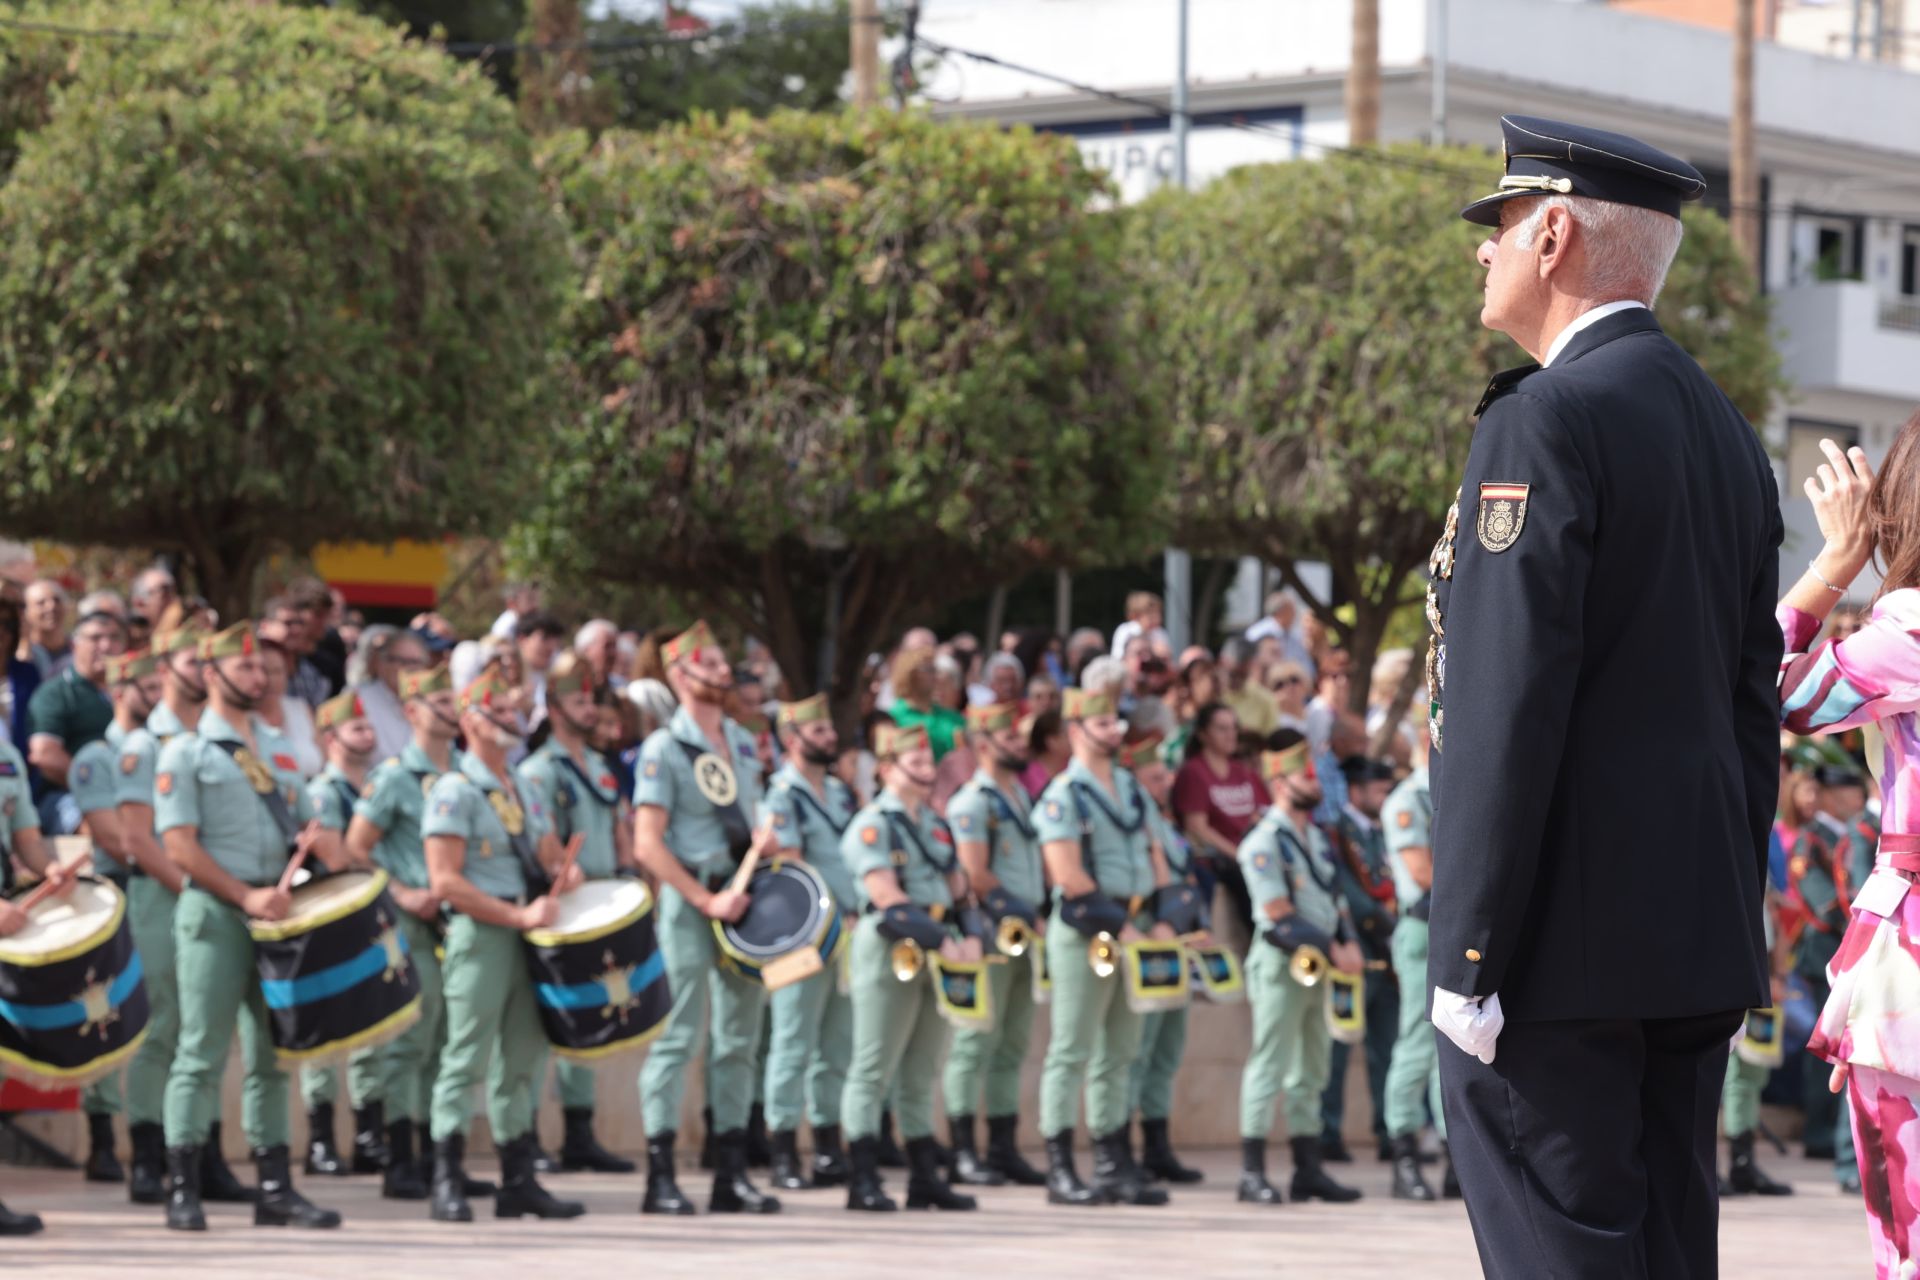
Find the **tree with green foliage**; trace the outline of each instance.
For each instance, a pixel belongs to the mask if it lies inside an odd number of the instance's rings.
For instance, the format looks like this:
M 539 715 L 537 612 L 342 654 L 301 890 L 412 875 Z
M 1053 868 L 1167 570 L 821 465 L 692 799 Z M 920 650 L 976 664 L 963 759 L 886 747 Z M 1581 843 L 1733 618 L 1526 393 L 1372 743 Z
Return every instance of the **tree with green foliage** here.
M 677 590 L 719 620 L 765 639 L 797 694 L 828 687 L 843 726 L 854 716 L 864 659 L 913 619 L 1032 567 L 1137 556 L 1161 534 L 1149 518 L 1163 469 L 1155 420 L 1137 393 L 1124 336 L 1118 225 L 1090 208 L 1108 189 L 1066 138 L 889 112 L 704 118 L 652 134 L 555 139 L 544 169 L 571 218 L 580 288 L 561 337 L 574 366 L 571 411 L 527 545 L 561 582 L 646 580 Z
M 1165 190 L 1127 212 L 1130 257 L 1145 275 L 1133 315 L 1172 413 L 1179 465 L 1173 501 L 1181 544 L 1217 554 L 1254 554 L 1273 564 L 1354 656 L 1354 709 L 1364 707 L 1368 673 L 1395 612 L 1420 600 L 1426 564 L 1458 485 L 1471 436 L 1473 406 L 1490 375 L 1527 358 L 1508 339 L 1479 324 L 1482 273 L 1472 254 L 1481 234 L 1458 220 L 1457 210 L 1480 191 L 1469 175 L 1490 170 L 1480 152 L 1404 145 L 1317 160 L 1239 168 L 1196 194 Z M 1686 238 L 1658 306 L 1662 322 L 1754 422 L 1762 420 L 1783 384 L 1769 335 L 1767 303 L 1743 268 L 1721 218 L 1689 210 Z M 1301 584 L 1298 563 L 1316 560 L 1331 567 L 1333 598 L 1317 598 Z
M 530 443 L 545 433 L 549 401 L 542 392 L 567 273 L 563 230 L 534 173 L 525 132 L 482 74 L 371 19 L 338 12 L 187 0 L 181 3 L 63 5 L 48 11 L 68 25 L 132 27 L 176 38 L 117 42 L 10 30 L 0 62 L 11 120 L 34 119 L 17 67 L 57 68 L 0 197 L 0 412 L 9 426 L 0 454 L 0 525 L 15 534 L 179 552 L 198 586 L 228 615 L 247 609 L 254 570 L 268 555 L 341 539 L 380 541 L 504 527 L 525 484 Z

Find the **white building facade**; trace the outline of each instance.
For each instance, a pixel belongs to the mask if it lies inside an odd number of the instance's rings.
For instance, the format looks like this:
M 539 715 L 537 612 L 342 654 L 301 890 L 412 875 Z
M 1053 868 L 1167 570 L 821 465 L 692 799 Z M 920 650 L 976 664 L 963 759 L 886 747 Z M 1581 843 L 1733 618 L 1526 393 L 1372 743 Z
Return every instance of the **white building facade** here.
M 1781 573 L 1790 582 L 1819 543 L 1802 487 L 1822 435 L 1863 446 L 1876 462 L 1920 400 L 1920 76 L 1893 63 L 1857 60 L 1762 42 L 1756 53 L 1756 128 L 1764 213 L 1764 273 L 1791 391 L 1764 428 L 1775 447 L 1788 533 Z M 1384 141 L 1434 138 L 1497 149 L 1502 112 L 1566 119 L 1631 134 L 1692 161 L 1708 177 L 1713 199 L 1726 200 L 1733 49 L 1727 33 L 1622 11 L 1594 0 L 1381 0 L 1381 134 Z M 1197 186 L 1239 164 L 1314 157 L 1349 143 L 1343 100 L 1352 19 L 1344 0 L 1189 0 L 1189 182 Z M 1155 104 L 1168 104 L 1176 66 L 1177 8 L 1173 0 L 925 0 L 919 29 L 929 40 Z M 1073 134 L 1088 159 L 1112 173 L 1125 199 L 1136 199 L 1175 176 L 1169 112 L 1120 103 L 1011 68 L 948 53 L 923 88 L 941 114 L 1016 122 Z M 1498 166 L 1489 156 L 1488 190 Z

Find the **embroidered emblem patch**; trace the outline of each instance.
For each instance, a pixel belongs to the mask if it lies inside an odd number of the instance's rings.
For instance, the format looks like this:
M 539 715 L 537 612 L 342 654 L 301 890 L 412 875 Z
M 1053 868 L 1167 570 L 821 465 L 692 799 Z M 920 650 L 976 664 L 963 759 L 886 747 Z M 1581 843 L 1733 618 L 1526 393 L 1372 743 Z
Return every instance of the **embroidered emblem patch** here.
M 971 834 L 974 829 L 974 820 L 972 816 L 964 814 L 957 816 L 954 824 L 960 834 Z
M 76 767 L 75 772 L 76 782 L 83 786 L 91 782 L 92 768 L 91 764 L 83 763 Z
M 1524 527 L 1530 486 L 1525 484 L 1483 483 L 1480 487 L 1480 499 L 1477 533 L 1482 546 L 1491 553 L 1503 552 L 1515 544 Z
M 139 759 L 138 754 L 126 754 L 121 757 L 120 762 L 121 773 L 129 775 L 133 774 L 138 767 Z
M 870 846 L 878 844 L 880 838 L 878 829 L 873 827 L 867 827 L 862 830 L 861 837 L 863 843 Z
M 273 765 L 281 770 L 293 772 L 298 770 L 297 763 L 291 755 L 283 753 L 275 753 L 272 757 Z
M 643 773 L 646 778 L 652 779 L 657 777 L 659 769 L 657 761 L 648 761 L 644 764 Z
M 1413 822 L 1413 814 L 1409 811 L 1403 811 L 1398 814 L 1396 819 L 1399 829 L 1407 829 L 1411 827 Z
M 1061 819 L 1063 811 L 1059 801 L 1048 801 L 1046 808 L 1046 815 L 1049 820 L 1053 821 L 1057 821 Z
M 170 795 L 173 789 L 173 776 L 169 773 L 162 773 L 157 776 L 156 783 L 156 791 L 161 796 Z
M 1265 871 L 1271 868 L 1272 862 L 1271 856 L 1264 853 L 1259 853 L 1254 855 L 1253 864 L 1257 871 Z

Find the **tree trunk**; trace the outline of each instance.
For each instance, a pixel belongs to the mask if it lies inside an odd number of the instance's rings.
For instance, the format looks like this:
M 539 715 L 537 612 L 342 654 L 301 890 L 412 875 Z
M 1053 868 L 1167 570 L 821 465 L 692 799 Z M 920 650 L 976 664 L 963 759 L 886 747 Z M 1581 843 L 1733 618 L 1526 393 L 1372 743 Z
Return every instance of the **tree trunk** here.
M 217 612 L 222 626 L 229 626 L 251 616 L 254 605 L 254 580 L 262 555 L 255 544 L 229 545 L 209 542 L 186 548 L 182 557 L 189 571 L 189 579 Z
M 1351 60 L 1345 87 L 1345 102 L 1349 128 L 1349 145 L 1358 147 L 1377 143 L 1379 139 L 1380 92 L 1380 65 L 1379 42 L 1380 17 L 1379 0 L 1352 0 Z
M 1213 561 L 1208 571 L 1194 610 L 1192 642 L 1210 648 L 1214 630 L 1214 619 L 1217 614 L 1219 597 L 1229 574 L 1237 562 L 1231 558 Z

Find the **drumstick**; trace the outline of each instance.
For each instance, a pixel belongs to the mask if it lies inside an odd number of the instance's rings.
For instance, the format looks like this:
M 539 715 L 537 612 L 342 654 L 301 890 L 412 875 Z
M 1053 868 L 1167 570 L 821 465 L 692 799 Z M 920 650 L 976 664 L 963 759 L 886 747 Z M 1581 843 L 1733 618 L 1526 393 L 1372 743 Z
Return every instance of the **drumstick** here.
M 758 840 L 750 848 L 729 886 L 729 891 L 735 893 L 744 893 L 761 857 Z
M 560 865 L 552 879 L 548 897 L 557 897 L 559 882 L 565 878 L 567 872 L 575 863 L 584 839 L 584 833 L 576 833 L 569 840 L 563 851 L 563 855 Z
M 310 850 L 310 844 L 300 844 L 295 850 L 277 885 L 278 892 L 285 893 L 290 891 L 292 879 L 307 857 Z M 310 837 L 318 831 L 318 821 L 314 820 L 307 825 L 302 834 Z
M 17 904 L 20 910 L 27 912 L 52 895 L 56 886 L 50 874 L 38 885 L 24 896 Z M 91 855 L 90 848 L 86 851 L 82 852 L 69 862 L 55 864 L 59 869 L 70 872 L 77 870 Z

